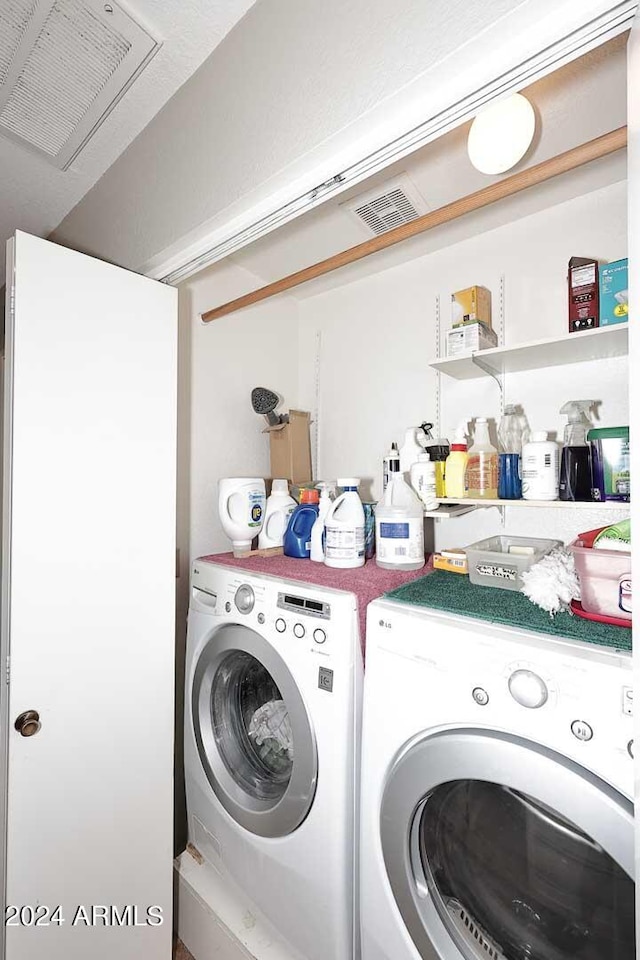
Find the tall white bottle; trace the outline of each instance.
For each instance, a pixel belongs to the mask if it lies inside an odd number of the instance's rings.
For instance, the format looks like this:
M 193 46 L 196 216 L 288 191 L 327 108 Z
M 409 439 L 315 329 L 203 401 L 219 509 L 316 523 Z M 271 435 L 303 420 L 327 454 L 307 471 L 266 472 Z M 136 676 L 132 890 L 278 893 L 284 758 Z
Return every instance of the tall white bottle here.
M 258 548 L 263 549 L 282 546 L 285 532 L 290 515 L 297 505 L 295 500 L 289 495 L 288 483 L 286 479 L 273 479 L 271 493 L 266 502 L 265 516 L 264 523 L 258 537 Z
M 345 568 L 353 568 L 363 566 L 365 562 L 364 531 L 365 523 L 364 508 L 357 492 L 360 481 L 354 478 L 337 479 L 337 485 L 343 489 L 343 493 L 333 502 L 327 514 L 325 522 L 325 564 L 330 567 Z
M 418 456 L 425 452 L 424 440 L 426 439 L 424 431 L 421 427 L 409 427 L 405 433 L 405 438 L 399 452 L 400 466 L 400 472 L 405 475 L 404 478 L 408 483 L 410 470 L 413 463 L 417 462 Z
M 524 500 L 541 500 L 550 501 L 557 500 L 559 495 L 560 453 L 558 443 L 547 440 L 547 433 L 543 431 L 533 431 L 529 442 L 524 445 L 522 451 L 522 495 Z
M 310 547 L 310 559 L 315 562 L 324 562 L 325 558 L 323 539 L 326 517 L 332 505 L 328 484 L 320 483 L 316 485 L 320 489 L 319 514 L 311 530 Z
M 377 504 L 375 512 L 376 536 L 376 565 L 386 569 L 415 570 L 422 568 L 425 564 L 424 541 L 424 516 L 422 503 L 416 494 L 399 473 L 392 477 L 381 501 Z

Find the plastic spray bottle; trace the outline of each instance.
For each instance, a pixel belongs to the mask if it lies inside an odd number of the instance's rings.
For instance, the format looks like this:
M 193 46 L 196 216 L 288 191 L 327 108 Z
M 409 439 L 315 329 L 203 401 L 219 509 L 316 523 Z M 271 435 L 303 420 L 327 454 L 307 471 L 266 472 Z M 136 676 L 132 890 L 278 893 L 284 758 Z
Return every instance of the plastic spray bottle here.
M 465 497 L 465 473 L 468 459 L 466 429 L 467 431 L 467 421 L 462 421 L 456 430 L 451 444 L 450 451 L 445 464 L 445 492 L 447 498 L 459 500 Z
M 383 493 L 386 488 L 391 476 L 400 471 L 400 462 L 397 444 L 395 442 L 391 444 L 391 448 L 388 454 L 383 459 Z
M 310 551 L 310 559 L 313 561 L 323 563 L 325 558 L 324 545 L 324 537 L 325 523 L 328 512 L 332 505 L 332 501 L 330 495 L 330 485 L 326 483 L 322 482 L 315 486 L 320 490 L 319 511 L 318 516 L 311 530 Z
M 498 456 L 496 448 L 490 442 L 487 418 L 477 417 L 475 421 L 474 444 L 469 448 L 465 479 L 466 497 L 478 499 L 497 499 L 498 491 Z
M 404 475 L 404 479 L 408 482 L 410 469 L 413 463 L 417 462 L 418 456 L 424 452 L 426 436 L 422 426 L 408 428 L 405 432 L 405 438 L 399 452 L 400 462 L 400 472 Z
M 592 500 L 591 461 L 591 451 L 587 441 L 587 431 L 592 427 L 588 415 L 589 411 L 595 402 L 591 400 L 576 400 L 565 403 L 559 412 L 569 418 L 564 431 L 564 442 L 561 455 L 559 490 L 559 499 L 566 501 L 588 501 Z
M 500 447 L 498 470 L 498 498 L 503 499 L 521 499 L 522 495 L 521 472 L 522 432 L 522 423 L 514 405 L 506 405 L 498 429 L 499 449 Z

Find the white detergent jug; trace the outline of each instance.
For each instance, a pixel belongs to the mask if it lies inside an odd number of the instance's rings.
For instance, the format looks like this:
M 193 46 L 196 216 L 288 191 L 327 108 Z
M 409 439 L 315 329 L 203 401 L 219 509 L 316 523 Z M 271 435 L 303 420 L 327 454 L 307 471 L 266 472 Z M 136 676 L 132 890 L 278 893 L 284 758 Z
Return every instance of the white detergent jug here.
M 220 519 L 224 532 L 231 541 L 234 555 L 250 550 L 252 540 L 262 529 L 265 509 L 266 491 L 264 478 L 224 478 L 219 481 L 218 507 Z
M 404 480 L 401 474 L 395 474 L 388 485 L 382 500 L 377 504 L 375 512 L 376 534 L 376 565 L 386 569 L 417 570 L 425 565 L 424 542 L 424 524 L 423 505 L 414 491 Z
M 297 505 L 295 500 L 289 494 L 288 483 L 286 479 L 273 479 L 271 493 L 266 502 L 266 508 L 264 522 L 258 541 L 258 547 L 262 549 L 274 547 L 279 547 L 283 546 L 284 533 L 291 514 Z
M 330 567 L 341 568 L 353 568 L 363 566 L 365 562 L 365 539 L 364 535 L 365 521 L 364 509 L 357 491 L 359 480 L 352 478 L 337 480 L 337 485 L 344 490 L 330 507 L 325 520 L 325 564 Z

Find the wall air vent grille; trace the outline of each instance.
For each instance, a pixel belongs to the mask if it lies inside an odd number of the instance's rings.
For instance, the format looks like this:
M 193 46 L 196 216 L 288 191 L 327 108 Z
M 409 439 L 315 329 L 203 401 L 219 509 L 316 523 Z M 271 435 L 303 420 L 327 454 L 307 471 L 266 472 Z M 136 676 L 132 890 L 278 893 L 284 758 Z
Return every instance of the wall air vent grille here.
M 370 233 L 381 235 L 394 228 L 410 222 L 427 212 L 428 207 L 406 175 L 400 179 L 354 198 L 344 204 L 349 213 L 365 225 Z
M 59 167 L 67 167 L 156 50 L 158 45 L 131 17 L 115 4 L 85 0 L 9 0 L 0 15 L 0 28 L 8 27 L 0 44 L 0 133 L 35 150 Z

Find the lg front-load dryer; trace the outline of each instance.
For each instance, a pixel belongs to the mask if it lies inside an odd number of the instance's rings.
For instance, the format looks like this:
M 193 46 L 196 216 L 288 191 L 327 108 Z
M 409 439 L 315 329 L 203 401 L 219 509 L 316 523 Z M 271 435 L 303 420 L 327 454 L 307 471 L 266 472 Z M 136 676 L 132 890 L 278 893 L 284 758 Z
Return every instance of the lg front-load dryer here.
M 375 601 L 368 608 L 367 669 L 364 694 L 361 829 L 361 911 L 363 960 L 635 960 L 634 906 L 633 740 L 631 661 L 630 654 L 386 601 Z
M 353 960 L 356 936 L 355 909 L 356 812 L 362 672 L 356 600 L 353 594 L 270 577 L 204 561 L 193 564 L 187 650 L 185 728 L 185 771 L 190 842 L 201 861 L 201 870 L 230 881 L 247 908 L 238 912 L 241 929 L 230 932 L 241 939 L 247 916 L 266 921 L 266 934 L 249 948 L 257 957 L 289 956 L 309 960 Z M 274 951 L 272 935 L 277 935 L 280 947 Z M 215 912 L 218 904 L 207 904 Z

